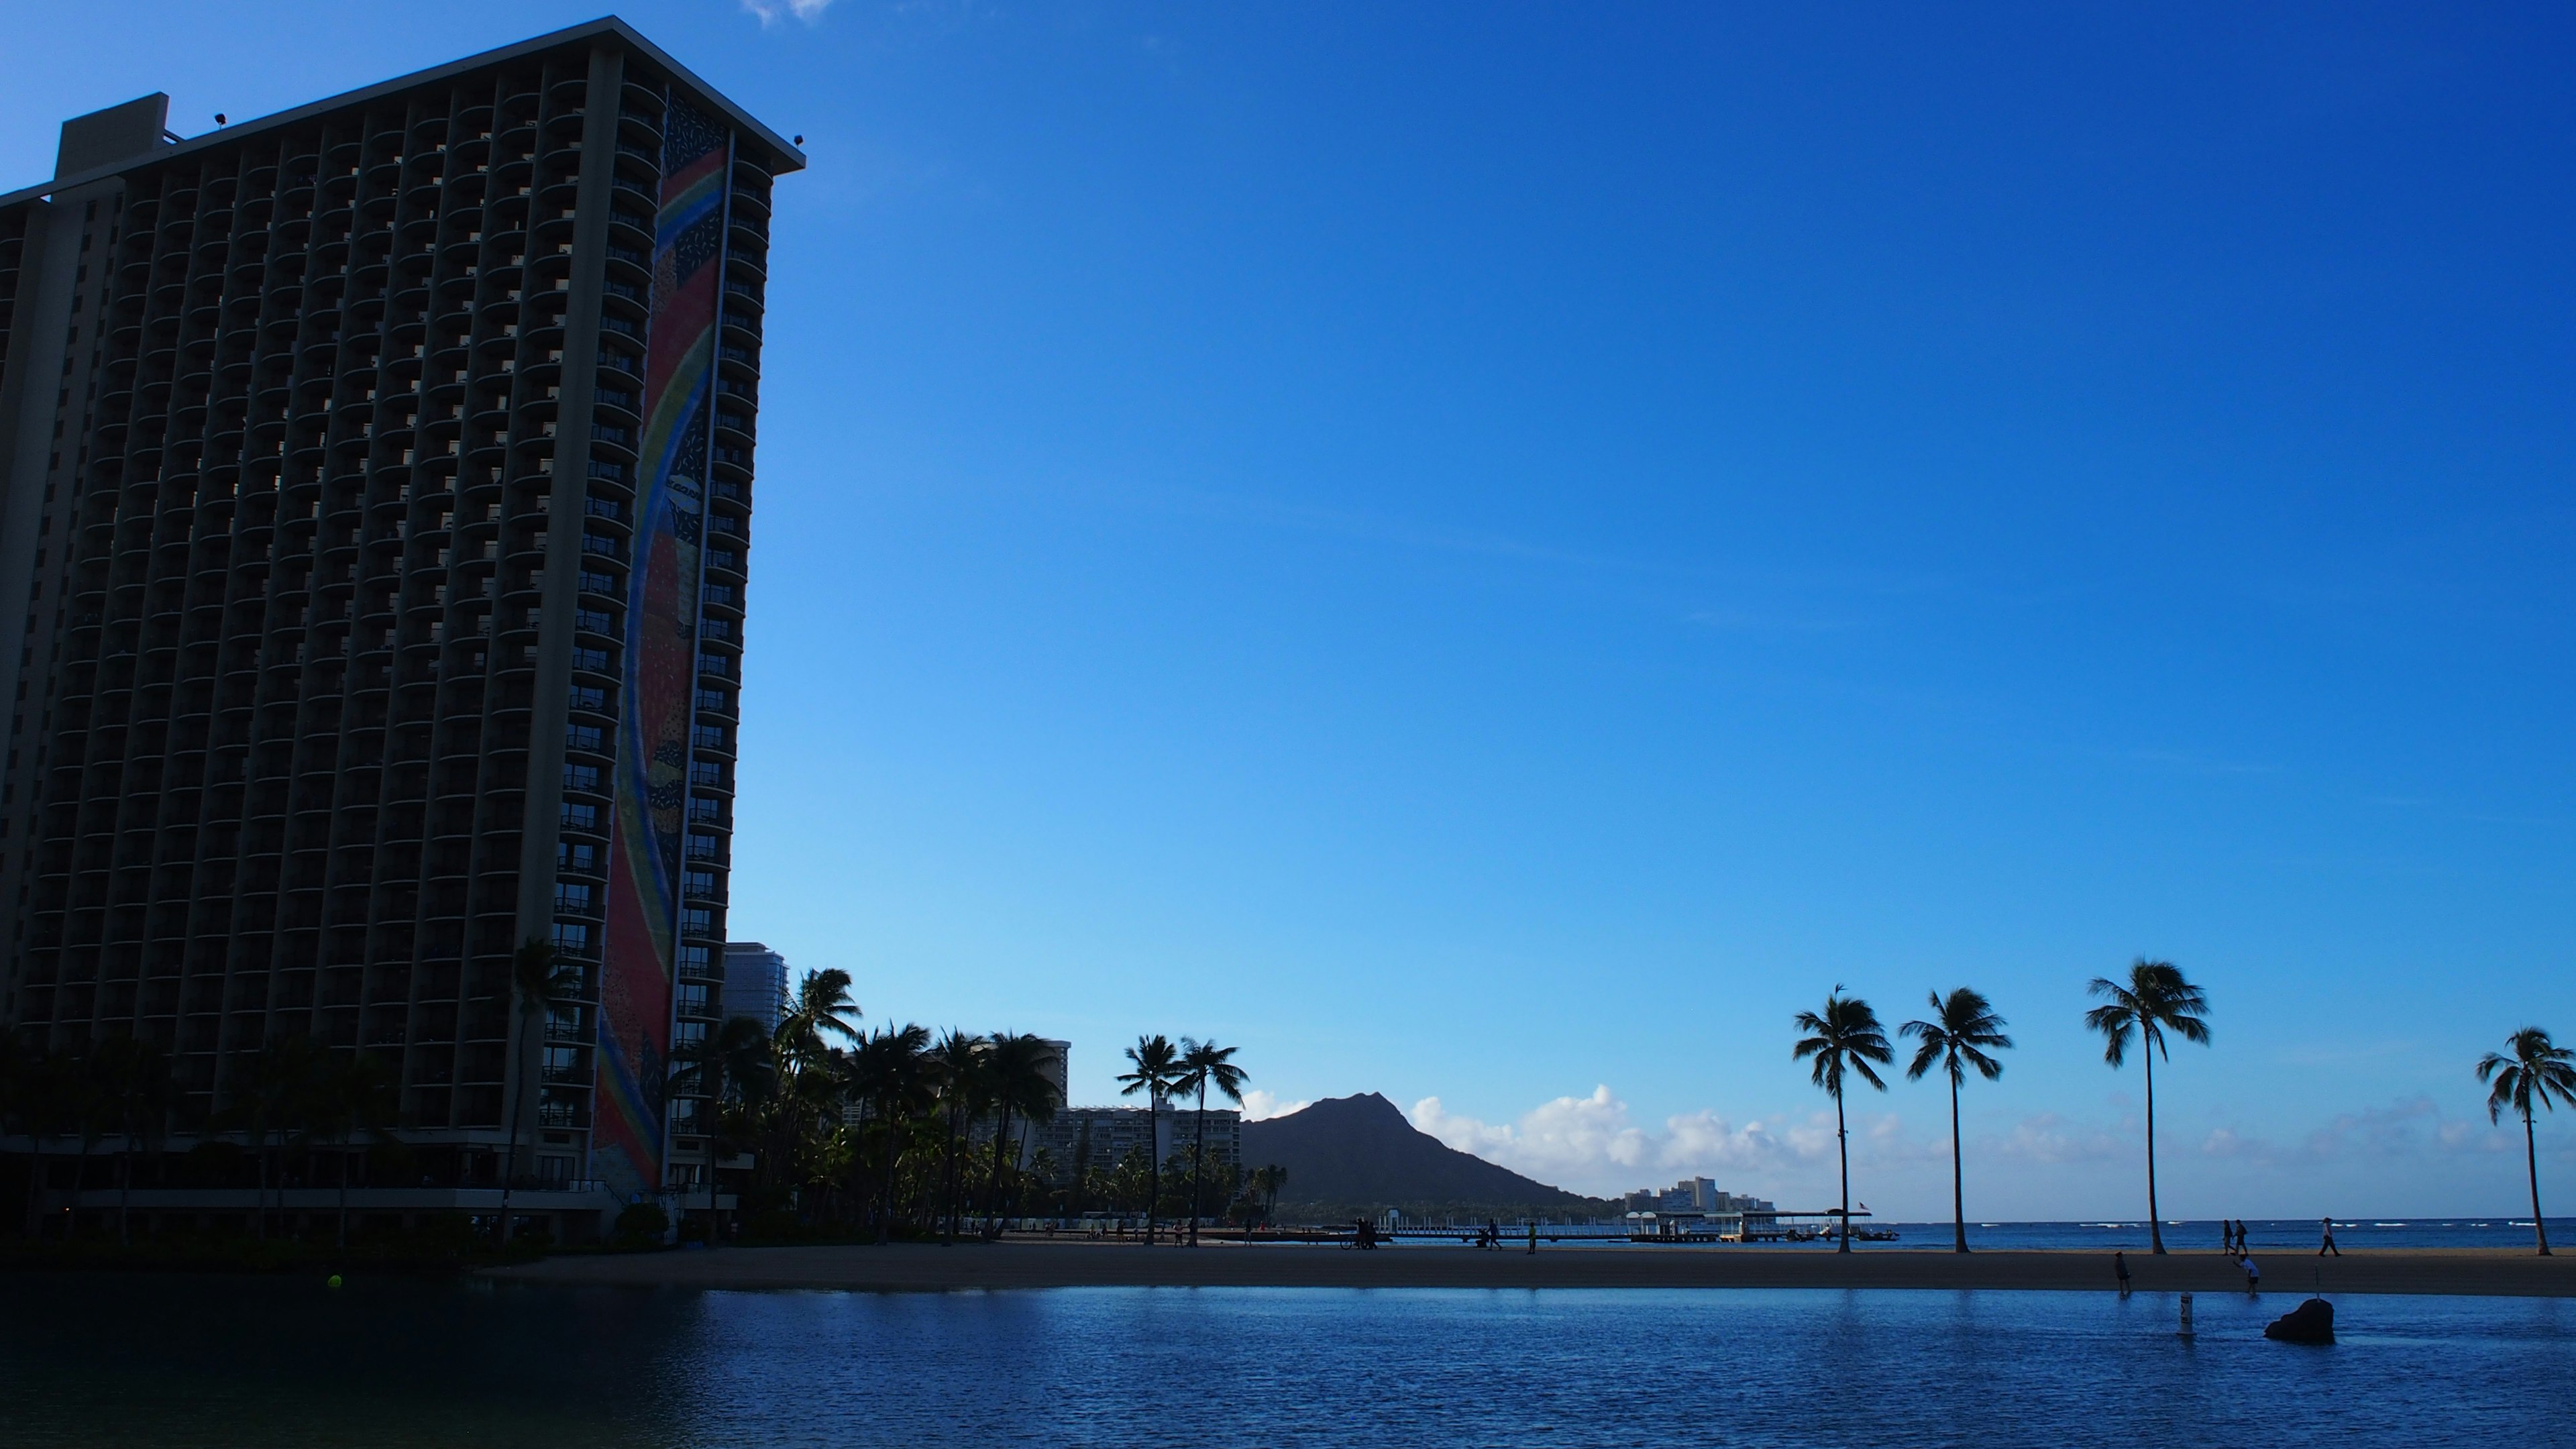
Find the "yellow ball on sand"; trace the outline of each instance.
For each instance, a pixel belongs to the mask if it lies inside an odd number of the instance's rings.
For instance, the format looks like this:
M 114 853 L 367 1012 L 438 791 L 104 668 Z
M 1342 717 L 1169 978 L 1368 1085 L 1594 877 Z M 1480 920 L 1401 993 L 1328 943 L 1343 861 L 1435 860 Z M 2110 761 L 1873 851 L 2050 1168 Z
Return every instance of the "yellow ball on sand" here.
M 333 1289 L 341 1288 L 343 1282 L 342 1275 L 334 1274 L 327 1279 L 327 1286 Z

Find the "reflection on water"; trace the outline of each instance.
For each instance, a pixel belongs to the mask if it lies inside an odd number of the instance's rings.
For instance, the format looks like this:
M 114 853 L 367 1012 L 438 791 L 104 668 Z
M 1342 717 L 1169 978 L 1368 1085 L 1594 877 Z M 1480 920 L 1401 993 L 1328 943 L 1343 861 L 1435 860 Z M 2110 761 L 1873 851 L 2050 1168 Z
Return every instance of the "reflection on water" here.
M 2337 1301 L 2344 1342 L 2317 1350 L 2263 1342 L 2259 1328 L 2296 1295 L 2200 1297 L 2197 1341 L 2177 1340 L 2172 1297 L 1984 1292 L 1116 1289 L 954 1294 L 742 1293 L 358 1283 L 340 1291 L 289 1281 L 65 1276 L 0 1279 L 0 1438 L 25 1444 L 588 1444 L 1619 1445 L 1680 1440 L 1726 1445 L 2061 1445 L 2554 1442 L 2576 1388 L 2576 1302 L 2347 1296 Z

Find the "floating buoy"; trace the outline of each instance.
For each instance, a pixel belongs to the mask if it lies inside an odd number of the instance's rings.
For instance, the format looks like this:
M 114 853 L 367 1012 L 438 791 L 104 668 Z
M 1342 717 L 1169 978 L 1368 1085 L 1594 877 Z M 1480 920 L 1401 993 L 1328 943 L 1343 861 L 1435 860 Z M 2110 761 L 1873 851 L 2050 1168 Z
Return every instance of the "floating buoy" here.
M 342 1276 L 336 1273 L 329 1276 L 327 1280 L 327 1286 L 332 1289 L 339 1289 L 343 1284 Z

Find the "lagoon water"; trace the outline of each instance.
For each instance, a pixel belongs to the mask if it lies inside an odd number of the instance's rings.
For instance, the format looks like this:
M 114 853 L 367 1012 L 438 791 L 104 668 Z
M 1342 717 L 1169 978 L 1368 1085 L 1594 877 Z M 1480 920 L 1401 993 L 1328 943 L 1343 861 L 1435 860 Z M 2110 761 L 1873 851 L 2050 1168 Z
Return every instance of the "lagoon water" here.
M 1115 1289 L 896 1295 L 595 1290 L 363 1281 L 337 1291 L 298 1280 L 58 1275 L 0 1280 L 0 1437 L 13 1444 L 965 1445 L 969 1444 L 1362 1446 L 1635 1444 L 2088 1446 L 2565 1443 L 2576 1394 L 2576 1300 L 2342 1297 L 2337 1346 L 2307 1349 L 2263 1341 L 2259 1329 L 2299 1295 L 2201 1296 L 2196 1340 L 2178 1340 L 2171 1295 L 1980 1292 Z

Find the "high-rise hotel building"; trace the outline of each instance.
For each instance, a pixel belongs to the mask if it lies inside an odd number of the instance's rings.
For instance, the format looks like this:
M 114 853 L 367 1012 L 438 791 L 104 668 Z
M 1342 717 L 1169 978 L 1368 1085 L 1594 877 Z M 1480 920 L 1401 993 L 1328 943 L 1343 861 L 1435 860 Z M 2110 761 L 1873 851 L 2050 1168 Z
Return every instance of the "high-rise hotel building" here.
M 0 676 L 11 705 L 0 795 L 0 1014 L 19 1035 L 64 1051 L 122 1033 L 164 1044 L 175 1061 L 181 1139 L 228 1103 L 262 1044 L 296 1035 L 398 1064 L 402 1128 L 435 1183 L 495 1185 L 523 1091 L 522 1176 L 624 1201 L 699 1179 L 699 1103 L 670 1089 L 673 1058 L 718 1022 L 772 179 L 802 166 L 798 152 L 622 23 L 607 19 L 187 140 L 167 133 L 161 95 L 67 122 L 55 178 L 0 197 L 0 594 L 26 605 Z M 524 1028 L 510 986 L 514 950 L 548 940 L 579 970 L 579 991 Z

